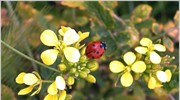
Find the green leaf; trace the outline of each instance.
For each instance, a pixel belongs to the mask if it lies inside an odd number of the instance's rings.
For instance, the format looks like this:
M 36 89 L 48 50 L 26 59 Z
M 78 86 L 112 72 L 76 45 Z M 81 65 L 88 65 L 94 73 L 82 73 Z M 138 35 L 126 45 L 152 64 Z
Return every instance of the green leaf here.
M 132 27 L 127 27 L 125 31 L 128 35 L 129 34 L 130 39 L 128 40 L 127 44 L 131 47 L 132 47 L 138 44 L 139 40 L 139 33 L 136 28 Z
M 79 8 L 81 10 L 85 10 L 87 8 L 84 6 L 84 2 L 83 1 L 79 2 L 71 1 L 61 1 L 61 5 L 67 6 L 73 8 Z
M 153 23 L 152 26 L 152 32 L 156 34 L 156 36 L 159 32 L 160 34 L 160 28 L 158 23 Z
M 103 37 L 102 38 L 101 40 L 105 42 L 106 42 L 107 50 L 106 48 L 105 54 L 106 56 L 110 56 L 115 53 L 115 52 L 117 48 L 116 41 L 110 36 L 112 35 L 108 35 Z
M 1 99 L 4 100 L 16 100 L 15 93 L 12 91 L 13 90 L 5 85 L 1 84 L 2 93 L 1 94 Z
M 134 96 L 138 96 L 142 99 L 140 100 L 146 100 L 146 96 L 142 88 L 137 84 L 136 84 L 134 88 Z
M 141 100 L 139 97 L 135 96 L 125 96 L 120 94 L 118 95 L 112 96 L 106 99 L 109 100 Z
M 137 29 L 147 28 L 151 28 L 154 21 L 153 19 L 147 19 L 149 20 L 145 20 L 140 23 L 136 23 L 135 26 Z
M 114 21 L 110 13 L 110 11 L 109 11 L 102 6 L 99 2 L 85 2 L 86 6 L 87 6 L 87 10 L 91 11 L 89 12 L 92 13 L 92 17 L 97 18 L 99 19 L 97 20 L 99 20 L 103 23 L 104 23 L 107 29 L 113 29 L 114 27 Z
M 116 7 L 118 6 L 118 2 L 116 1 L 99 1 L 100 4 L 104 6 L 103 7 L 107 8 L 108 9 L 112 10 Z
M 138 23 L 148 18 L 149 18 L 150 15 L 152 10 L 152 7 L 146 4 L 141 4 L 137 6 L 134 10 L 132 14 L 131 18 L 134 23 Z
M 163 39 L 163 45 L 171 52 L 175 51 L 174 50 L 174 45 L 173 41 L 169 38 L 164 36 Z
M 82 27 L 83 26 L 87 24 L 89 22 L 87 17 L 85 16 L 81 16 L 77 17 L 77 19 L 75 20 L 75 24 Z

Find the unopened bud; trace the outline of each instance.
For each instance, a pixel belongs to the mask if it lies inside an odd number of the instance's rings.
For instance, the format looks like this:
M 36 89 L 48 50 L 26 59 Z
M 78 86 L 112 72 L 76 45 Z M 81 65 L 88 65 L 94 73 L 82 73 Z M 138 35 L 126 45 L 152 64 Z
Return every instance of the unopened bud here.
M 82 56 L 83 55 L 85 54 L 86 47 L 83 47 L 80 52 Z
M 60 71 L 65 71 L 66 69 L 66 65 L 64 64 L 59 64 L 58 66 Z
M 81 56 L 79 61 L 82 62 L 86 62 L 87 61 L 87 57 L 84 55 L 82 56 Z
M 71 75 L 72 74 L 76 72 L 76 68 L 71 68 L 70 71 Z
M 87 81 L 91 83 L 96 83 L 96 78 L 92 75 L 88 74 L 86 78 L 84 79 Z
M 90 70 L 86 68 L 85 68 L 82 70 L 89 74 L 90 72 Z
M 67 85 L 69 85 L 69 86 L 74 84 L 75 81 L 73 77 L 71 76 L 69 76 L 67 80 Z
M 81 71 L 79 74 L 81 78 L 86 78 L 87 77 L 87 73 L 85 71 Z
M 87 63 L 87 68 L 88 68 L 92 71 L 94 71 L 98 69 L 99 65 L 95 60 Z
M 77 73 L 76 71 L 74 75 L 76 76 L 74 77 L 76 77 L 80 76 L 79 75 L 78 71 Z

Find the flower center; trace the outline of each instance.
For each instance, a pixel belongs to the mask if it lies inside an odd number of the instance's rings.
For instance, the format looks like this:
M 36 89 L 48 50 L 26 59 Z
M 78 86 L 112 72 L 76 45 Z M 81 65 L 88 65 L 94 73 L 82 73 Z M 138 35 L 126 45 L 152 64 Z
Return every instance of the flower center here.
M 152 44 L 148 46 L 148 51 L 150 52 L 154 50 L 154 45 Z
M 126 69 L 129 73 L 131 70 L 130 66 L 126 66 Z

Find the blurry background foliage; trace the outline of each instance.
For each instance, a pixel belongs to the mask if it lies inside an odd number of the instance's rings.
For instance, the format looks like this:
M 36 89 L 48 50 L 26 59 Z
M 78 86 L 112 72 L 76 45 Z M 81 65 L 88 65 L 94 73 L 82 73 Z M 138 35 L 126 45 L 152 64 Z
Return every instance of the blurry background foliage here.
M 97 84 L 92 84 L 88 83 L 83 80 L 78 80 L 71 90 L 67 91 L 73 95 L 73 100 L 121 100 L 119 99 L 128 100 L 178 100 L 178 92 L 179 75 L 178 71 L 179 67 L 178 65 L 179 57 L 179 28 L 178 30 L 179 20 L 178 1 L 169 1 L 161 2 L 163 1 L 149 2 L 131 2 L 133 1 L 125 2 L 120 1 L 106 2 L 73 2 L 57 1 L 29 2 L 31 1 L 23 2 L 9 2 L 1 1 L 1 39 L 18 50 L 35 59 L 41 62 L 40 53 L 48 48 L 41 43 L 39 37 L 43 30 L 50 29 L 58 33 L 59 26 L 68 26 L 74 28 L 75 30 L 84 32 L 89 31 L 90 33 L 90 37 L 82 42 L 87 43 L 96 40 L 101 40 L 106 42 L 108 48 L 104 56 L 100 59 L 98 59 L 100 65 L 99 70 L 93 73 L 97 80 Z M 124 53 L 130 50 L 134 50 L 133 47 L 137 46 L 141 37 L 150 37 L 154 42 L 161 41 L 166 47 L 168 52 L 164 53 L 177 58 L 172 63 L 172 67 L 177 66 L 177 68 L 170 83 L 165 84 L 163 88 L 153 90 L 149 90 L 145 84 L 140 84 L 136 81 L 130 88 L 116 87 L 114 86 L 117 76 L 111 73 L 108 68 L 109 62 L 116 59 L 121 60 Z M 15 82 L 15 78 L 21 71 L 30 72 L 34 70 L 38 71 L 41 75 L 43 79 L 54 79 L 55 73 L 47 69 L 42 68 L 38 65 L 24 58 L 10 50 L 3 45 L 1 45 L 2 53 L 1 52 L 2 64 L 1 71 L 2 69 L 1 82 L 2 92 L 1 96 L 2 100 L 42 100 L 46 93 L 46 89 L 49 84 L 44 84 L 43 89 L 39 94 L 33 97 L 27 96 L 17 96 L 17 92 L 25 86 L 21 85 L 17 85 Z M 56 68 L 59 61 L 58 59 L 56 63 L 51 66 Z

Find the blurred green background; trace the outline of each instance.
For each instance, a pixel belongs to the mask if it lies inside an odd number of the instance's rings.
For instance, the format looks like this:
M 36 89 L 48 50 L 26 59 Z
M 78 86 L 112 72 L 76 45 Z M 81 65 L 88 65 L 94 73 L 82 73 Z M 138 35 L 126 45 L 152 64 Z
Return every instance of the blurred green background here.
M 55 1 L 43 1 L 39 2 L 35 1 L 27 1 L 25 2 L 21 1 L 17 2 L 13 1 L 1 1 L 1 39 L 13 47 L 31 57 L 41 62 L 40 53 L 48 48 L 41 43 L 39 37 L 43 30 L 50 29 L 57 33 L 60 26 L 68 26 L 74 28 L 75 30 L 84 32 L 89 31 L 91 36 L 82 42 L 85 43 L 96 40 L 101 40 L 106 41 L 108 49 L 107 49 L 105 54 L 102 58 L 98 60 L 100 66 L 98 70 L 92 73 L 97 79 L 97 84 L 91 84 L 81 79 L 79 79 L 68 93 L 72 94 L 74 100 L 147 100 L 178 100 L 179 86 L 179 71 L 178 73 L 179 65 L 179 32 L 178 23 L 179 16 L 174 17 L 179 8 L 179 1 L 145 1 L 139 2 L 131 1 L 123 2 L 125 1 L 101 2 L 94 1 L 88 2 L 81 2 L 73 1 L 75 2 Z M 173 74 L 172 81 L 164 85 L 164 87 L 158 90 L 148 90 L 147 85 L 136 81 L 130 88 L 117 87 L 113 86 L 118 76 L 113 74 L 108 70 L 109 62 L 115 59 L 121 60 L 123 54 L 128 51 L 133 49 L 133 47 L 137 46 L 139 41 L 143 36 L 148 37 L 155 41 L 157 39 L 161 38 L 168 51 L 163 55 L 175 56 L 176 59 L 171 62 L 174 65 L 178 67 Z M 44 98 L 48 84 L 44 84 L 42 90 L 39 94 L 32 97 L 28 95 L 24 96 L 17 96 L 18 91 L 24 87 L 23 85 L 19 85 L 15 83 L 15 79 L 18 74 L 23 71 L 28 72 L 35 70 L 39 72 L 43 79 L 50 79 L 53 75 L 54 72 L 45 69 L 13 52 L 3 45 L 1 45 L 1 56 L 2 60 L 1 67 L 1 96 L 2 100 L 41 100 Z M 152 26 L 155 22 L 159 24 L 158 29 L 154 31 Z M 57 68 L 58 60 L 52 67 Z M 144 8 L 138 7 L 139 5 L 144 5 Z M 124 21 L 126 25 L 123 24 Z M 123 22 L 120 20 L 123 19 Z

